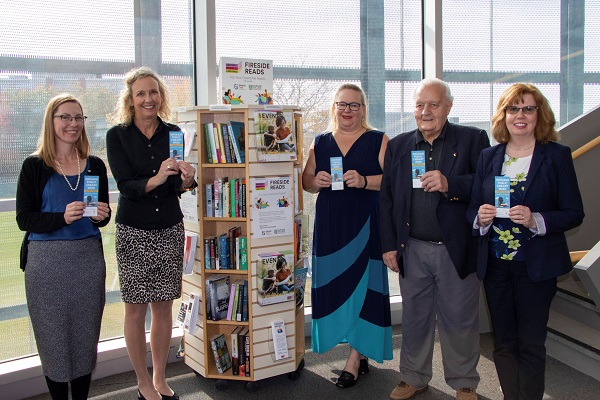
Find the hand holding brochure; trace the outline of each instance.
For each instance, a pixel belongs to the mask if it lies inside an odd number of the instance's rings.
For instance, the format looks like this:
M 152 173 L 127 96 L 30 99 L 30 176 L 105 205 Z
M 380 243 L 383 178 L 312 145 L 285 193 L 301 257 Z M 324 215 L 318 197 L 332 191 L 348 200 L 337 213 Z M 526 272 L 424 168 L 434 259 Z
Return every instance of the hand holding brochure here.
M 501 218 L 508 218 L 508 211 L 510 208 L 510 177 L 506 176 L 495 176 L 495 189 L 494 196 L 496 211 L 496 217 Z
M 344 190 L 343 170 L 342 157 L 330 157 L 330 163 L 331 179 L 332 181 L 331 190 Z
M 420 179 L 422 175 L 426 172 L 425 155 L 425 150 L 417 150 L 415 151 L 411 151 L 411 172 L 412 176 L 413 188 L 422 188 L 422 183 Z
M 83 201 L 87 204 L 84 210 L 83 217 L 88 217 L 97 216 L 98 204 L 99 180 L 99 176 L 84 175 L 84 192 Z

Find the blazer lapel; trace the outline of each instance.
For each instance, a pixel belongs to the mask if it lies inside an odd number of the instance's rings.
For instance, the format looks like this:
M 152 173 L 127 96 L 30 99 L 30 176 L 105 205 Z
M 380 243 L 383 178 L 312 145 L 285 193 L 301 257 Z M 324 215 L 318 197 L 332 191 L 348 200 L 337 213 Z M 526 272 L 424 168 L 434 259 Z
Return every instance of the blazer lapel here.
M 441 173 L 446 176 L 450 175 L 455 161 L 460 155 L 457 149 L 457 143 L 455 130 L 453 124 L 447 122 L 446 132 L 438 168 Z
M 494 176 L 500 176 L 502 172 L 502 166 L 504 162 L 504 158 L 506 149 L 506 143 L 503 143 L 498 146 L 494 155 L 493 160 L 493 172 Z
M 525 183 L 524 197 L 526 197 L 529 188 L 531 183 L 534 179 L 540 168 L 542 164 L 545 154 L 546 147 L 538 142 L 536 142 L 529 169 Z

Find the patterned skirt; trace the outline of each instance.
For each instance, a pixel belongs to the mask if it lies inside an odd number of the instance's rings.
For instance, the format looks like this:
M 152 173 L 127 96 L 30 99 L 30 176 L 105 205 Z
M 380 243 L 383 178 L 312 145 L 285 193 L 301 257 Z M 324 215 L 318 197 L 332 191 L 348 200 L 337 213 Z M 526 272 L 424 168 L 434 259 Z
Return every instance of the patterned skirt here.
M 184 246 L 184 226 L 182 221 L 171 228 L 156 230 L 143 230 L 120 224 L 116 224 L 116 253 L 122 300 L 126 303 L 144 304 L 145 303 L 174 300 L 181 296 Z

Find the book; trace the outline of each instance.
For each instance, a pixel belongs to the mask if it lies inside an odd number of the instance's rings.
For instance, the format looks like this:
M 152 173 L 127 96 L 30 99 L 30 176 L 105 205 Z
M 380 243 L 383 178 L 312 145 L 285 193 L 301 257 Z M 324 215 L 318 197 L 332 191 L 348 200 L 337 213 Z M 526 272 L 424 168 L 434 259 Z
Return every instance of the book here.
M 230 203 L 229 199 L 230 195 L 229 178 L 224 176 L 220 181 L 221 187 L 220 187 L 222 195 L 221 210 L 222 214 L 219 216 L 224 217 L 229 217 L 230 211 Z
M 213 203 L 214 217 L 220 217 L 221 215 L 221 204 L 220 200 L 219 183 L 219 179 L 215 179 L 213 183 Z
M 221 57 L 219 61 L 219 84 L 221 96 L 220 102 L 233 105 L 242 104 L 255 104 L 264 105 L 273 104 L 273 64 L 272 60 L 243 58 Z
M 211 337 L 210 342 L 214 357 L 216 366 L 218 373 L 222 374 L 226 371 L 232 366 L 231 357 L 228 348 L 226 338 L 224 334 L 217 334 Z
M 219 156 L 220 163 L 227 163 L 227 161 L 224 143 L 223 136 L 221 132 L 221 128 L 220 124 L 216 123 L 214 123 L 214 130 L 216 138 L 214 139 L 218 142 Z
M 229 178 L 229 212 L 228 216 L 231 217 L 237 217 L 237 205 L 236 190 L 236 186 L 238 181 L 239 180 L 235 178 L 231 178 L 230 180 Z
M 241 217 L 246 217 L 246 179 L 242 178 L 241 182 L 240 191 L 240 207 Z
M 331 190 L 344 190 L 343 170 L 342 157 L 330 157 L 330 162 L 331 186 Z
M 210 237 L 206 237 L 205 239 L 204 237 L 204 246 L 203 250 L 204 254 L 204 265 L 205 269 L 211 269 L 211 262 L 210 241 Z
M 213 202 L 214 201 L 213 196 L 213 184 L 205 184 L 205 194 L 206 212 L 206 216 L 209 217 L 214 217 Z
M 501 218 L 509 218 L 508 213 L 510 206 L 510 193 L 511 189 L 509 176 L 495 176 L 494 185 L 494 196 L 496 211 L 496 217 Z
M 300 259 L 296 265 L 294 272 L 294 288 L 296 304 L 297 308 L 302 306 L 304 302 L 305 288 L 308 271 L 308 267 L 304 265 L 307 259 Z
M 420 179 L 422 175 L 426 172 L 425 155 L 425 150 L 415 150 L 411 152 L 411 165 L 412 187 L 415 188 L 422 188 L 422 183 Z
M 174 159 L 178 161 L 184 160 L 184 133 L 181 131 L 169 131 L 169 156 Z
M 249 302 L 248 295 L 248 289 L 249 291 L 248 285 L 248 281 L 244 280 L 243 286 L 242 303 L 242 322 L 248 322 L 248 300 Z
M 236 288 L 236 283 L 234 282 L 230 284 L 230 291 L 229 300 L 226 319 L 228 321 L 232 320 L 232 314 L 234 307 L 234 303 Z
M 290 357 L 288 350 L 286 333 L 285 328 L 285 322 L 282 320 L 271 321 L 272 338 L 275 357 L 275 360 L 280 360 L 285 359 Z
M 226 161 L 228 163 L 232 163 L 234 162 L 232 157 L 230 145 L 229 140 L 229 133 L 228 124 L 222 123 L 218 125 L 219 132 L 222 138 Z
M 295 137 L 292 131 L 292 113 L 264 110 L 254 112 L 254 132 L 256 136 L 257 156 L 258 160 L 263 162 L 292 161 L 297 159 Z
M 239 351 L 238 336 L 243 327 L 239 326 L 232 331 L 231 336 L 231 347 L 232 369 L 232 375 L 239 375 Z
M 246 359 L 248 354 L 245 349 L 246 338 L 249 334 L 249 327 L 243 327 L 238 333 L 238 354 L 239 362 L 238 375 L 242 376 L 246 376 Z
M 84 188 L 83 201 L 85 202 L 85 206 L 84 210 L 83 217 L 88 217 L 97 216 L 98 205 L 99 183 L 99 176 L 88 175 L 84 175 Z
M 248 270 L 248 255 L 247 242 L 247 238 L 248 237 L 242 236 L 238 238 L 240 243 L 238 253 L 239 251 L 239 258 L 240 260 L 238 269 L 243 270 Z
M 230 121 L 229 126 L 232 138 L 231 137 L 234 148 L 234 151 L 236 155 L 237 163 L 245 163 L 245 124 L 242 122 L 234 121 Z
M 197 328 L 198 316 L 200 312 L 200 301 L 199 296 L 191 292 L 189 296 L 189 301 L 183 326 L 184 330 L 192 334 L 194 334 Z
M 206 281 L 206 282 L 210 292 L 211 314 L 211 319 L 215 321 L 226 319 L 229 302 L 230 288 L 230 278 L 226 275 L 211 275 Z
M 242 232 L 242 228 L 239 226 L 229 228 L 228 232 L 229 262 L 231 269 L 239 269 L 239 264 L 237 260 L 236 254 L 238 253 L 238 247 L 236 247 L 236 239 L 241 236 Z
M 186 229 L 185 234 L 184 248 L 183 271 L 183 275 L 188 275 L 193 273 L 193 269 L 195 262 L 195 258 L 196 250 L 198 243 L 198 234 L 194 232 L 188 231 Z
M 218 245 L 219 251 L 219 261 L 220 269 L 230 269 L 228 255 L 228 250 L 227 235 L 228 234 L 224 233 L 220 235 L 219 236 L 219 247 Z
M 293 251 L 286 250 L 279 252 L 262 253 L 258 254 L 257 269 L 258 304 L 262 306 L 288 301 L 294 300 L 294 283 L 293 279 L 294 255 Z
M 216 147 L 212 127 L 212 123 L 208 123 L 204 125 L 205 131 L 205 135 L 206 149 L 207 159 L 209 163 L 218 163 L 216 151 Z
M 243 281 L 238 284 L 238 300 L 236 312 L 236 321 L 240 322 L 242 321 L 244 292 L 244 288 L 246 285 L 245 281 Z
M 244 341 L 245 363 L 245 376 L 249 377 L 250 376 L 251 376 L 250 372 L 250 368 L 251 362 L 250 364 L 251 356 L 250 347 L 251 337 L 249 332 L 247 332 L 244 336 Z
M 176 318 L 175 321 L 176 326 L 183 328 L 185 321 L 186 316 L 187 314 L 187 310 L 189 303 L 189 296 L 185 294 L 183 294 L 181 298 L 181 302 L 179 310 Z
M 233 305 L 231 313 L 231 320 L 233 321 L 237 321 L 238 305 L 240 295 L 239 294 L 240 290 L 240 286 L 243 285 L 243 281 L 238 279 L 233 283 L 232 284 L 233 287 L 235 284 L 235 289 L 233 297 Z M 241 319 L 241 314 L 240 316 L 240 321 Z

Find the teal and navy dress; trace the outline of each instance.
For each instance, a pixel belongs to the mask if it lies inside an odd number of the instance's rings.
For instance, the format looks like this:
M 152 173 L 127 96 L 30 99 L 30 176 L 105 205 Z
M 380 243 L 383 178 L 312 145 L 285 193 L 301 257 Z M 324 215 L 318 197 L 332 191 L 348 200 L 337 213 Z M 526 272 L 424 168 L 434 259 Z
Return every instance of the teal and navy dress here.
M 312 273 L 312 350 L 322 354 L 342 342 L 346 342 L 361 354 L 378 362 L 392 359 L 392 337 L 387 269 L 382 261 L 379 227 L 379 191 L 345 187 L 341 190 L 321 189 L 317 197 L 313 244 Z M 321 134 L 315 138 L 314 150 L 317 174 L 321 170 L 330 172 L 330 157 L 343 157 L 343 171 L 354 170 L 364 176 L 383 174 L 378 158 L 384 133 L 375 130 L 362 133 L 344 157 L 331 133 Z

